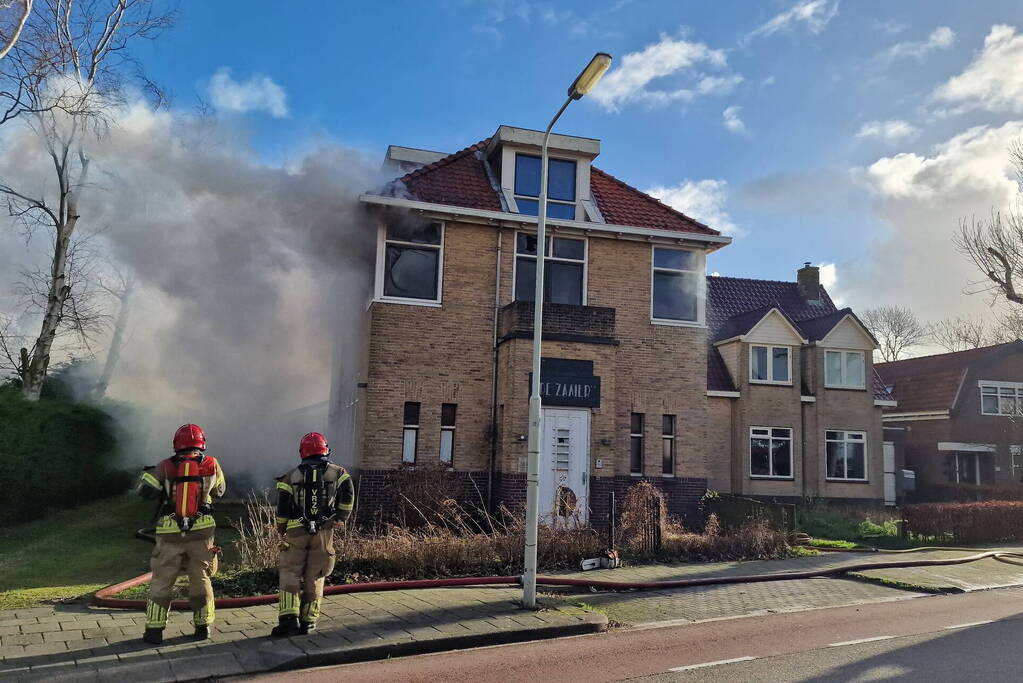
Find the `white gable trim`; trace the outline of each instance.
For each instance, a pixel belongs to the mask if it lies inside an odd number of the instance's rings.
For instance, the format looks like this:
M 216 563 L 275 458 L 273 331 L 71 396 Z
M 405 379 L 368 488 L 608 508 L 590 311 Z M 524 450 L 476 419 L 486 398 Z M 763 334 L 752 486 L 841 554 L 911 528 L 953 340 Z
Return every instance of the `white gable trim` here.
M 843 318 L 834 325 L 825 337 L 816 343 L 821 346 L 828 346 L 833 335 L 842 327 L 850 323 L 860 333 L 867 345 L 862 347 L 850 347 L 844 344 L 841 348 L 851 348 L 857 350 L 873 350 L 877 348 L 877 344 L 874 338 L 864 326 L 852 315 L 846 314 Z
M 780 311 L 777 307 L 771 309 L 751 328 L 749 332 L 742 336 L 742 340 L 752 343 L 756 343 L 762 340 L 758 338 L 758 329 L 764 324 L 767 319 L 773 315 L 780 319 L 786 328 L 790 331 L 793 336 L 793 345 L 800 344 L 808 344 L 807 340 L 801 334 Z M 771 340 L 763 340 L 766 344 Z

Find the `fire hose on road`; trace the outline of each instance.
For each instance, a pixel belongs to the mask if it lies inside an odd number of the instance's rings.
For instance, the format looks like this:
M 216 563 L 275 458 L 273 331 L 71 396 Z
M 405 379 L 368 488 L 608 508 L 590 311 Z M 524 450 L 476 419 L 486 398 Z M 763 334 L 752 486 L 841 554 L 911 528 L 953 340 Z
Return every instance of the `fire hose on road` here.
M 576 587 L 615 590 L 651 590 L 716 585 L 765 582 L 837 576 L 851 572 L 929 566 L 945 566 L 962 564 L 990 559 L 1023 567 L 1023 553 L 1003 550 L 992 550 L 958 558 L 906 559 L 858 563 L 822 569 L 730 576 L 635 582 L 548 576 L 537 576 L 537 585 L 557 587 Z M 325 595 L 431 588 L 521 584 L 521 576 L 472 577 L 418 580 L 371 582 L 327 586 L 324 591 Z M 145 608 L 146 601 L 111 597 L 122 591 L 148 582 L 153 574 L 148 573 L 101 589 L 94 595 L 93 604 L 100 607 L 121 608 L 140 610 Z M 275 603 L 279 597 L 275 594 L 232 598 L 216 598 L 217 608 L 247 607 Z M 866 551 L 900 554 L 930 551 L 968 552 L 974 549 L 943 547 L 923 547 L 904 550 L 885 551 L 872 549 Z M 174 609 L 191 609 L 188 600 L 175 600 L 170 606 Z

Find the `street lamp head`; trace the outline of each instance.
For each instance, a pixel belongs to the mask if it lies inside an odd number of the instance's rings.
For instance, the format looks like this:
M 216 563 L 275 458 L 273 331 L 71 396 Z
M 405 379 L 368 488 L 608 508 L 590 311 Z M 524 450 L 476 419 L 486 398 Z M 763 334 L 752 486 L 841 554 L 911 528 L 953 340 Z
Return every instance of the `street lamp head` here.
M 577 77 L 568 89 L 568 94 L 571 99 L 577 100 L 590 92 L 611 65 L 612 57 L 606 53 L 597 53 Z

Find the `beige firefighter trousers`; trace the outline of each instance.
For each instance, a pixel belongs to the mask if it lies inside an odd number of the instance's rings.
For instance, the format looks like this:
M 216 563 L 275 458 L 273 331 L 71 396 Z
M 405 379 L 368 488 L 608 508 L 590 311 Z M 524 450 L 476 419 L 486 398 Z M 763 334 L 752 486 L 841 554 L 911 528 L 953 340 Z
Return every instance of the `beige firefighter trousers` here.
M 325 579 L 333 571 L 335 563 L 335 551 L 333 545 L 333 525 L 314 534 L 309 534 L 302 528 L 291 529 L 285 534 L 279 558 L 279 584 L 282 597 L 281 608 L 282 615 L 289 613 L 299 614 L 298 605 L 286 605 L 287 596 L 300 596 L 302 606 L 311 605 L 312 609 L 302 609 L 303 620 L 314 622 L 318 612 L 319 603 L 323 596 Z
M 174 584 L 178 576 L 184 571 L 189 577 L 189 599 L 193 612 L 195 625 L 207 625 L 213 623 L 214 609 L 214 598 L 211 579 L 218 569 L 218 558 L 214 548 L 214 528 L 197 531 L 192 531 L 185 534 L 157 534 L 156 546 L 152 554 L 150 563 L 153 574 L 150 587 L 149 601 L 163 608 L 153 621 L 153 627 L 161 627 L 160 622 L 166 623 L 166 608 L 171 602 Z

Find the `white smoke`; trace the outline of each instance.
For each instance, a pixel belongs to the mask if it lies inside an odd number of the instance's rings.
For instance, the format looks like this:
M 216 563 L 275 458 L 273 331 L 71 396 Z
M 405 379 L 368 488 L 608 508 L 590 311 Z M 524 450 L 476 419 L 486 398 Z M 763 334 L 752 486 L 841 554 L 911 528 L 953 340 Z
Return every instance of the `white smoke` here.
M 359 316 L 365 309 L 375 232 L 357 200 L 358 193 L 378 183 L 370 164 L 359 152 L 326 143 L 284 168 L 261 162 L 250 146 L 216 121 L 153 111 L 141 104 L 121 111 L 109 135 L 89 141 L 94 186 L 83 190 L 80 230 L 97 234 L 96 241 L 118 266 L 133 270 L 139 282 L 126 345 L 107 395 L 132 404 L 144 417 L 131 444 L 140 460 L 153 461 L 169 455 L 172 432 L 183 422 L 196 422 L 208 432 L 209 453 L 219 457 L 231 482 L 261 486 L 295 462 L 298 440 L 307 431 L 331 432 L 326 425 L 336 346 L 359 343 Z M 26 128 L 8 134 L 0 160 L 0 177 L 20 177 L 43 162 L 40 147 Z M 16 259 L 0 258 L 4 268 Z M 11 227 L 0 224 L 9 239 Z

